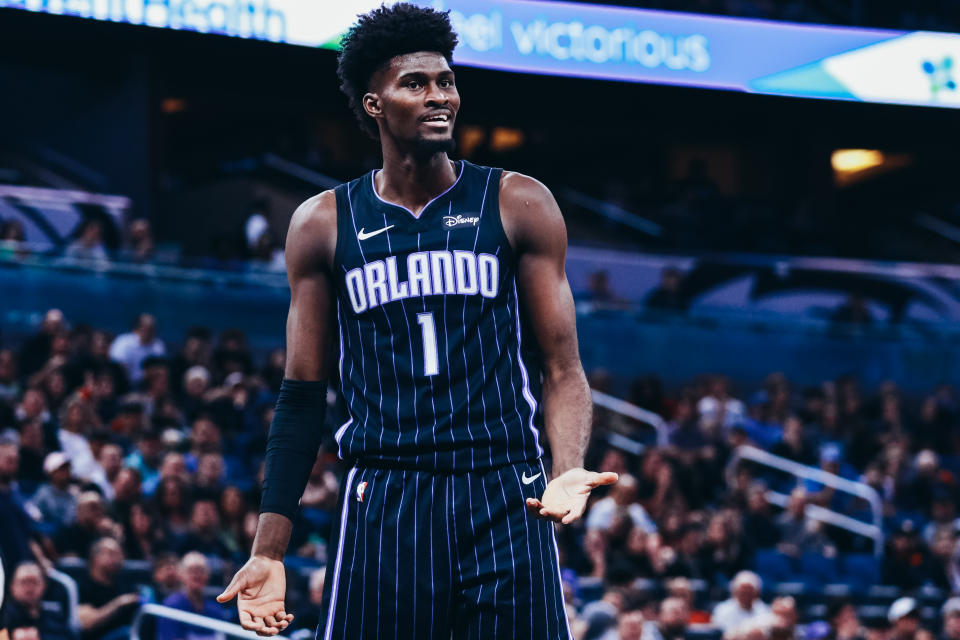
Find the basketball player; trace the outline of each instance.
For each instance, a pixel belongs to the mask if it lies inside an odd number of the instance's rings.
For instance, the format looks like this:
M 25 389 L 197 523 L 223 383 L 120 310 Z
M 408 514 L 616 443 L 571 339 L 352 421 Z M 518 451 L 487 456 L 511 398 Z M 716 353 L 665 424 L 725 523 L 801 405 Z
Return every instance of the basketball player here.
M 457 40 L 446 13 L 401 3 L 364 14 L 343 41 L 338 70 L 343 88 L 362 125 L 382 143 L 383 168 L 306 201 L 293 216 L 285 248 L 292 300 L 287 323 L 288 360 L 269 440 L 260 520 L 251 558 L 218 599 L 223 603 L 236 596 L 242 625 L 263 635 L 278 634 L 293 618 L 285 609 L 284 556 L 298 502 L 318 451 L 329 367 L 337 366 L 350 418 L 334 434 L 341 456 L 353 464 L 341 486 L 338 523 L 333 528 L 318 638 L 458 638 L 569 639 L 553 526 L 580 518 L 592 488 L 616 482 L 617 474 L 589 472 L 582 467 L 592 415 L 590 393 L 578 354 L 573 300 L 564 270 L 566 234 L 562 216 L 549 190 L 530 177 L 449 159 L 460 100 L 450 62 Z M 538 432 L 530 378 L 541 373 L 545 433 Z M 542 372 L 528 369 L 521 348 L 531 342 L 539 347 Z M 540 462 L 545 436 L 552 450 L 552 481 Z M 339 329 L 339 360 L 330 350 Z M 522 332 L 524 311 L 533 332 Z

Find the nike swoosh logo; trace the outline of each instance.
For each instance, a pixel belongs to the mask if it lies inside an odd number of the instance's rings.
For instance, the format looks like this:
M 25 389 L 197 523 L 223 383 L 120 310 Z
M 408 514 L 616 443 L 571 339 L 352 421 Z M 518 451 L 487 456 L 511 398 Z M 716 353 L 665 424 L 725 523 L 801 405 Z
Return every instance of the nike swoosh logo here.
M 366 234 L 364 228 L 361 228 L 357 235 L 358 239 L 362 241 L 378 235 L 392 228 L 395 225 L 390 225 L 380 229 Z
M 539 472 L 535 475 L 529 478 L 524 471 L 521 477 L 522 482 L 526 485 L 528 485 L 534 481 L 539 478 L 542 472 Z

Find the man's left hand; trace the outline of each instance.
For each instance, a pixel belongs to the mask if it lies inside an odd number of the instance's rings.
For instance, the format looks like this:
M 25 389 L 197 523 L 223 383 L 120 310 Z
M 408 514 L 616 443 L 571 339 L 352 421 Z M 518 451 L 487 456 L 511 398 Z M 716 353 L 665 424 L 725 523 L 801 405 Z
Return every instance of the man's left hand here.
M 585 509 L 587 500 L 592 489 L 617 482 L 618 474 L 611 472 L 592 472 L 578 467 L 565 472 L 548 483 L 541 499 L 529 498 L 526 501 L 527 508 L 538 517 L 568 525 L 580 518 Z

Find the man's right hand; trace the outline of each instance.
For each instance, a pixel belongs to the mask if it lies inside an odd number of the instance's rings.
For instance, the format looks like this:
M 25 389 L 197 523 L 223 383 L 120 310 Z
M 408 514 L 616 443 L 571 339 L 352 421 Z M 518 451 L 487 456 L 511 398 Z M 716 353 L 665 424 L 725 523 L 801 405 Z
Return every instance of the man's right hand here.
M 273 636 L 287 628 L 294 616 L 285 612 L 285 568 L 281 561 L 253 555 L 237 573 L 224 591 L 216 598 L 219 603 L 227 603 L 236 596 L 240 622 L 244 629 L 251 630 L 262 636 Z

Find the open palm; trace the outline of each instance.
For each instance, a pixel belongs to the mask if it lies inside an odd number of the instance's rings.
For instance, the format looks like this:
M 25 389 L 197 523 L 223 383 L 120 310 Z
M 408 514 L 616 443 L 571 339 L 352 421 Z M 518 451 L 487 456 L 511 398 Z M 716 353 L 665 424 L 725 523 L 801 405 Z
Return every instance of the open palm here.
M 245 629 L 254 631 L 263 636 L 273 636 L 284 630 L 293 619 L 293 615 L 285 612 L 285 569 L 281 561 L 258 557 L 251 557 L 245 565 L 239 570 L 225 590 L 217 598 L 218 602 L 225 603 L 236 597 L 240 622 Z
M 587 500 L 592 489 L 617 482 L 618 474 L 611 472 L 592 472 L 578 467 L 565 472 L 548 483 L 541 499 L 528 498 L 526 502 L 528 509 L 537 516 L 564 524 L 569 524 L 579 519 L 584 512 Z

